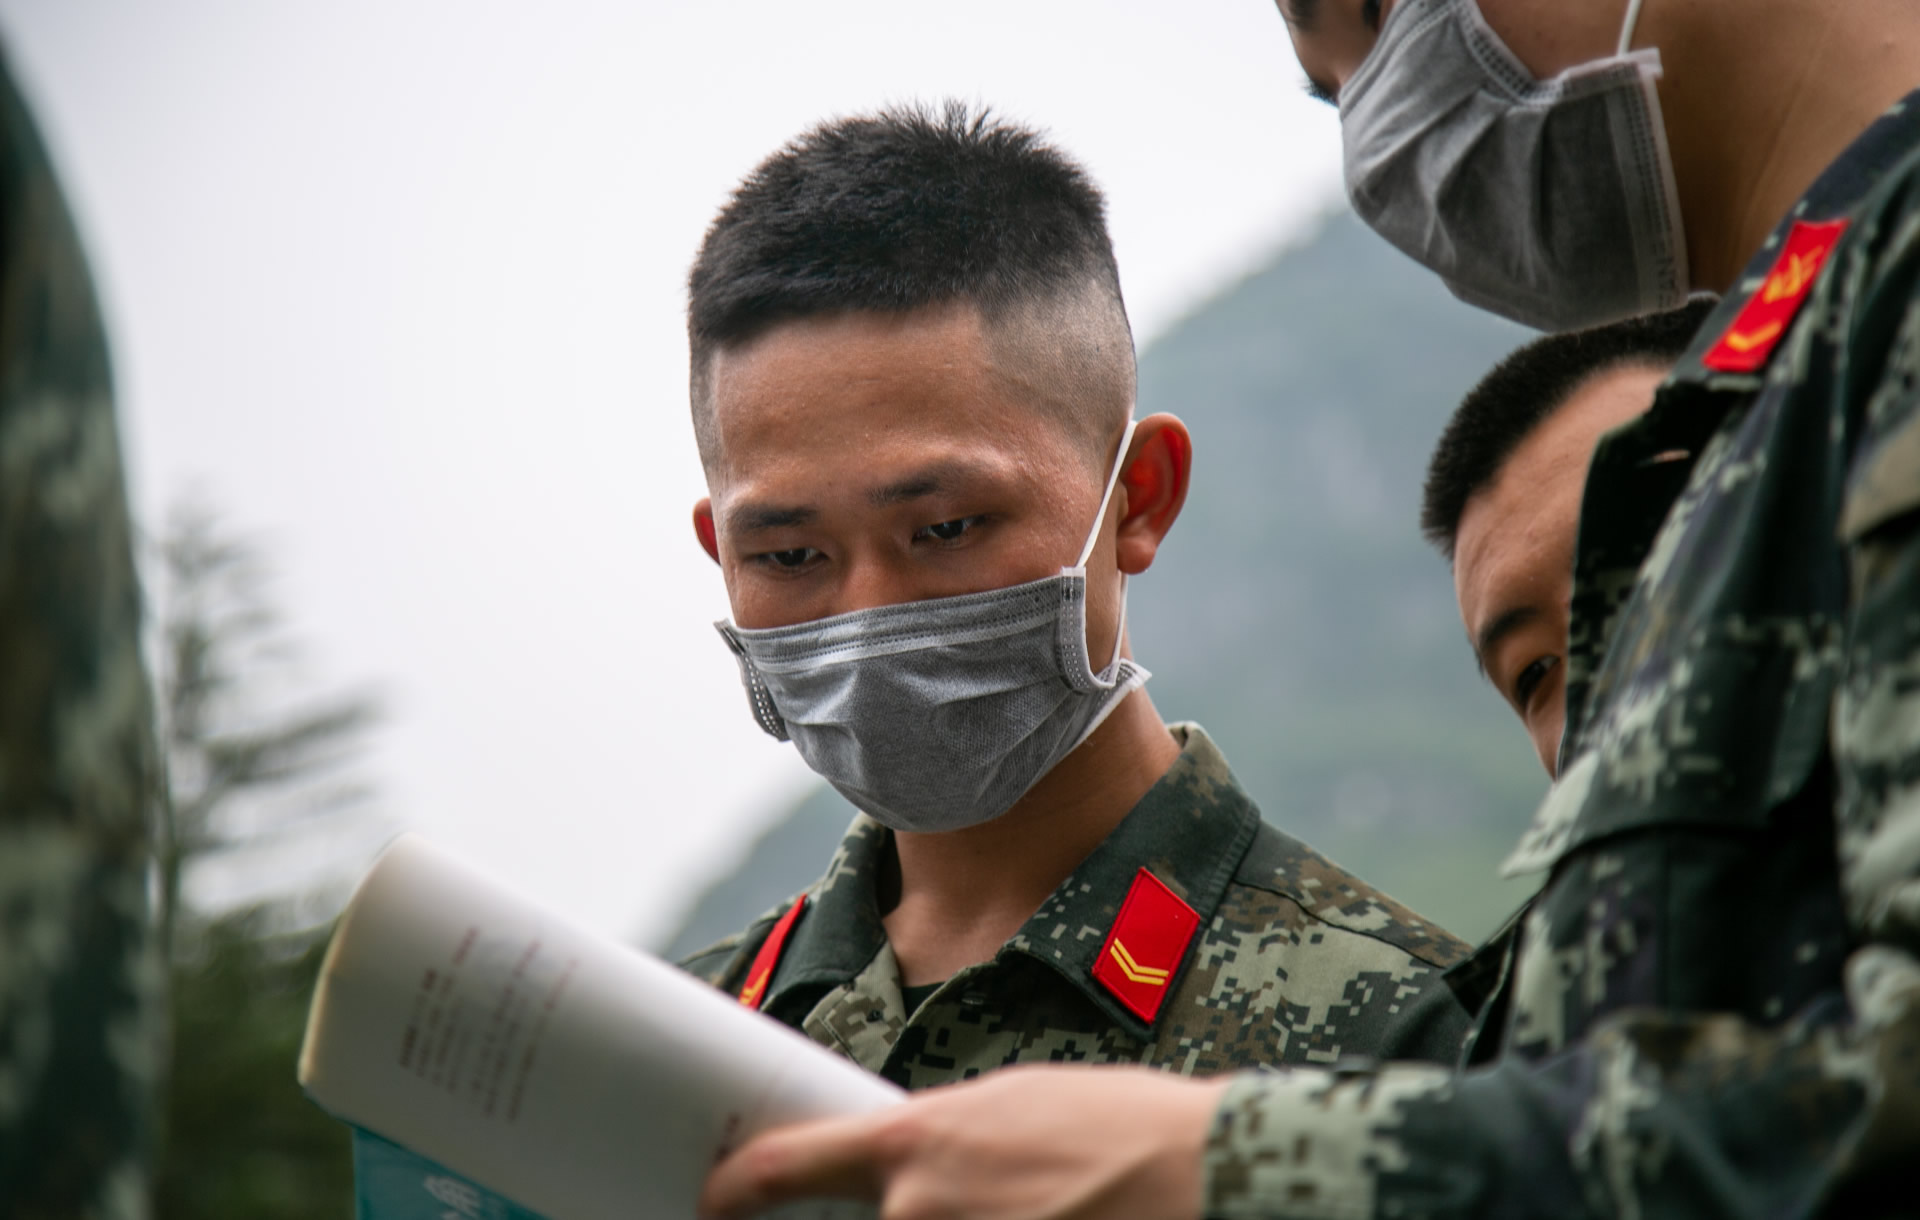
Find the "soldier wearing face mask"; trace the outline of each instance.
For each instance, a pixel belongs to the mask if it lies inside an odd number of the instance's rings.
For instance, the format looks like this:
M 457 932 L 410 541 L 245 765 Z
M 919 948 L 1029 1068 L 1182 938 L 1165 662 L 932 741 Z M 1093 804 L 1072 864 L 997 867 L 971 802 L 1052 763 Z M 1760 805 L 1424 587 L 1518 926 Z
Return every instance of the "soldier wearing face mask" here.
M 1465 967 L 1480 1008 L 1469 1071 L 1390 1065 L 1245 1076 L 1225 1085 L 1060 1070 L 973 1084 L 878 1117 L 776 1133 L 745 1148 L 710 1180 L 709 1205 L 728 1216 L 820 1189 L 856 1192 L 928 1215 L 1330 1217 L 1883 1215 L 1912 1212 L 1912 1162 L 1920 1147 L 1920 326 L 1920 6 L 1905 0 L 1279 0 L 1297 56 L 1316 92 L 1339 105 L 1350 195 L 1362 216 L 1466 299 L 1543 327 L 1573 327 L 1674 306 L 1691 289 L 1724 297 L 1644 414 L 1600 441 L 1587 478 L 1574 553 L 1558 778 L 1505 868 L 1544 878 L 1527 918 Z
M 1185 427 L 1169 415 L 1133 420 L 1134 355 L 1098 192 L 1077 167 L 1029 131 L 953 106 L 942 112 L 894 111 L 826 124 L 774 154 L 744 181 L 709 230 L 689 280 L 693 412 L 710 493 L 694 510 L 697 538 L 722 571 L 733 616 L 719 631 L 740 664 L 748 712 L 862 811 L 817 885 L 685 965 L 753 1006 L 913 1089 L 1026 1062 L 1141 1063 L 1183 1074 L 1381 1054 L 1448 1061 L 1464 1037 L 1466 1016 L 1440 978 L 1465 946 L 1263 821 L 1201 728 L 1162 723 L 1126 635 L 1126 581 L 1146 571 L 1184 502 L 1191 453 Z

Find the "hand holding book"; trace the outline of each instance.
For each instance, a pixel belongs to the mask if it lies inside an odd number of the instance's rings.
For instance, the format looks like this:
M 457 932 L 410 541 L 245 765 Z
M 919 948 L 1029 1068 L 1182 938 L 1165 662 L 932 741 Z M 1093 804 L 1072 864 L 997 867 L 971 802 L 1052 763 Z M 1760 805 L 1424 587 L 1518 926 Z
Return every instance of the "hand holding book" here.
M 343 914 L 321 971 L 300 1063 L 300 1081 L 315 1102 L 362 1130 L 355 1149 L 361 1220 L 533 1220 L 691 1219 L 707 1171 L 750 1135 L 805 1118 L 866 1112 L 900 1099 L 901 1091 L 666 964 L 551 915 L 414 836 L 403 836 L 377 862 Z M 871 1207 L 821 1202 L 782 1213 L 824 1220 L 873 1215 Z

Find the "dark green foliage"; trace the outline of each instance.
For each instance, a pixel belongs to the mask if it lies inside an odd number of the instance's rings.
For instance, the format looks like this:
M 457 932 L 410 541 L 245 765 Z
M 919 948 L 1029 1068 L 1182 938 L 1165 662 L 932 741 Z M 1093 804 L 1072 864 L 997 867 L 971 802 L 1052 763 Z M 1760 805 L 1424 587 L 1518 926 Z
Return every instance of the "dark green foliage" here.
M 1431 919 L 1470 939 L 1486 934 L 1527 892 L 1523 884 L 1497 882 L 1494 868 L 1519 833 L 1546 783 L 1512 714 L 1476 674 L 1454 602 L 1448 566 L 1419 537 L 1419 491 L 1428 453 L 1454 406 L 1483 372 L 1530 333 L 1454 301 L 1434 279 L 1342 213 L 1305 241 L 1195 311 L 1142 353 L 1138 412 L 1172 411 L 1189 423 L 1195 438 L 1195 483 L 1183 516 L 1152 569 L 1129 587 L 1134 654 L 1155 673 L 1148 688 L 1164 716 L 1204 724 L 1270 821 Z M 671 948 L 685 952 L 735 929 L 817 877 L 852 809 L 824 789 L 753 845 L 740 869 L 701 898 Z
M 351 1213 L 352 1170 L 347 1129 L 306 1100 L 293 1073 L 324 938 L 317 933 L 273 934 L 271 913 L 249 910 L 213 920 L 173 968 L 174 1058 L 165 1117 L 169 1137 L 157 1180 L 156 1214 L 163 1220 L 222 1217 L 309 1217 L 342 1220 Z

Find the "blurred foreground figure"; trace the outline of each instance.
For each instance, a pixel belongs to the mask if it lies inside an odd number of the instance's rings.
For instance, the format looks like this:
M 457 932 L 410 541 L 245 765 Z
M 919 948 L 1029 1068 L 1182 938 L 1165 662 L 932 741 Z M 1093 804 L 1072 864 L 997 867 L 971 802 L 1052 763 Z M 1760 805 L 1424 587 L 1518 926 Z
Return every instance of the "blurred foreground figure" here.
M 88 272 L 46 153 L 4 67 L 0 66 L 0 1007 L 0 1214 L 16 1220 L 147 1216 L 149 1117 L 161 1050 L 162 992 L 146 887 L 159 794 L 147 683 L 139 649 L 140 609 L 103 330 Z
M 1362 218 L 1468 300 L 1555 331 L 1671 308 L 1697 289 L 1725 295 L 1646 413 L 1602 440 L 1590 467 L 1575 546 L 1558 779 L 1504 867 L 1546 878 L 1525 919 L 1454 973 L 1463 998 L 1484 999 L 1467 1072 L 1401 1064 L 1242 1075 L 1226 1088 L 1121 1072 L 1037 1072 L 958 1087 L 871 1120 L 778 1132 L 741 1150 L 710 1183 L 716 1211 L 743 1212 L 798 1188 L 885 1192 L 893 1215 L 1094 1216 L 1087 1199 L 1127 1199 L 1129 1217 L 1842 1216 L 1913 1214 L 1920 1100 L 1920 93 L 1920 5 L 1886 0 L 1280 0 L 1297 57 L 1316 90 L 1339 104 L 1349 195 Z

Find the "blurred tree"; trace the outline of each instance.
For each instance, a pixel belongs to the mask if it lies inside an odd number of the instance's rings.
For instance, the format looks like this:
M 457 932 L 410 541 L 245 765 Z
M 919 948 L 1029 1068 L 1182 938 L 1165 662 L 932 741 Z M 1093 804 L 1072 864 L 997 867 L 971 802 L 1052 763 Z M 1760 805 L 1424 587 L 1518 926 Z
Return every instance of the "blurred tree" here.
M 205 508 L 176 510 L 159 545 L 159 679 L 162 738 L 173 801 L 173 818 L 158 852 L 161 925 L 171 960 L 173 1054 L 162 1117 L 155 1211 L 161 1218 L 345 1217 L 353 1207 L 347 1130 L 308 1102 L 295 1083 L 295 1062 L 314 980 L 349 853 L 367 846 L 366 788 L 352 774 L 377 705 L 361 692 L 305 698 L 258 549 L 227 534 Z

